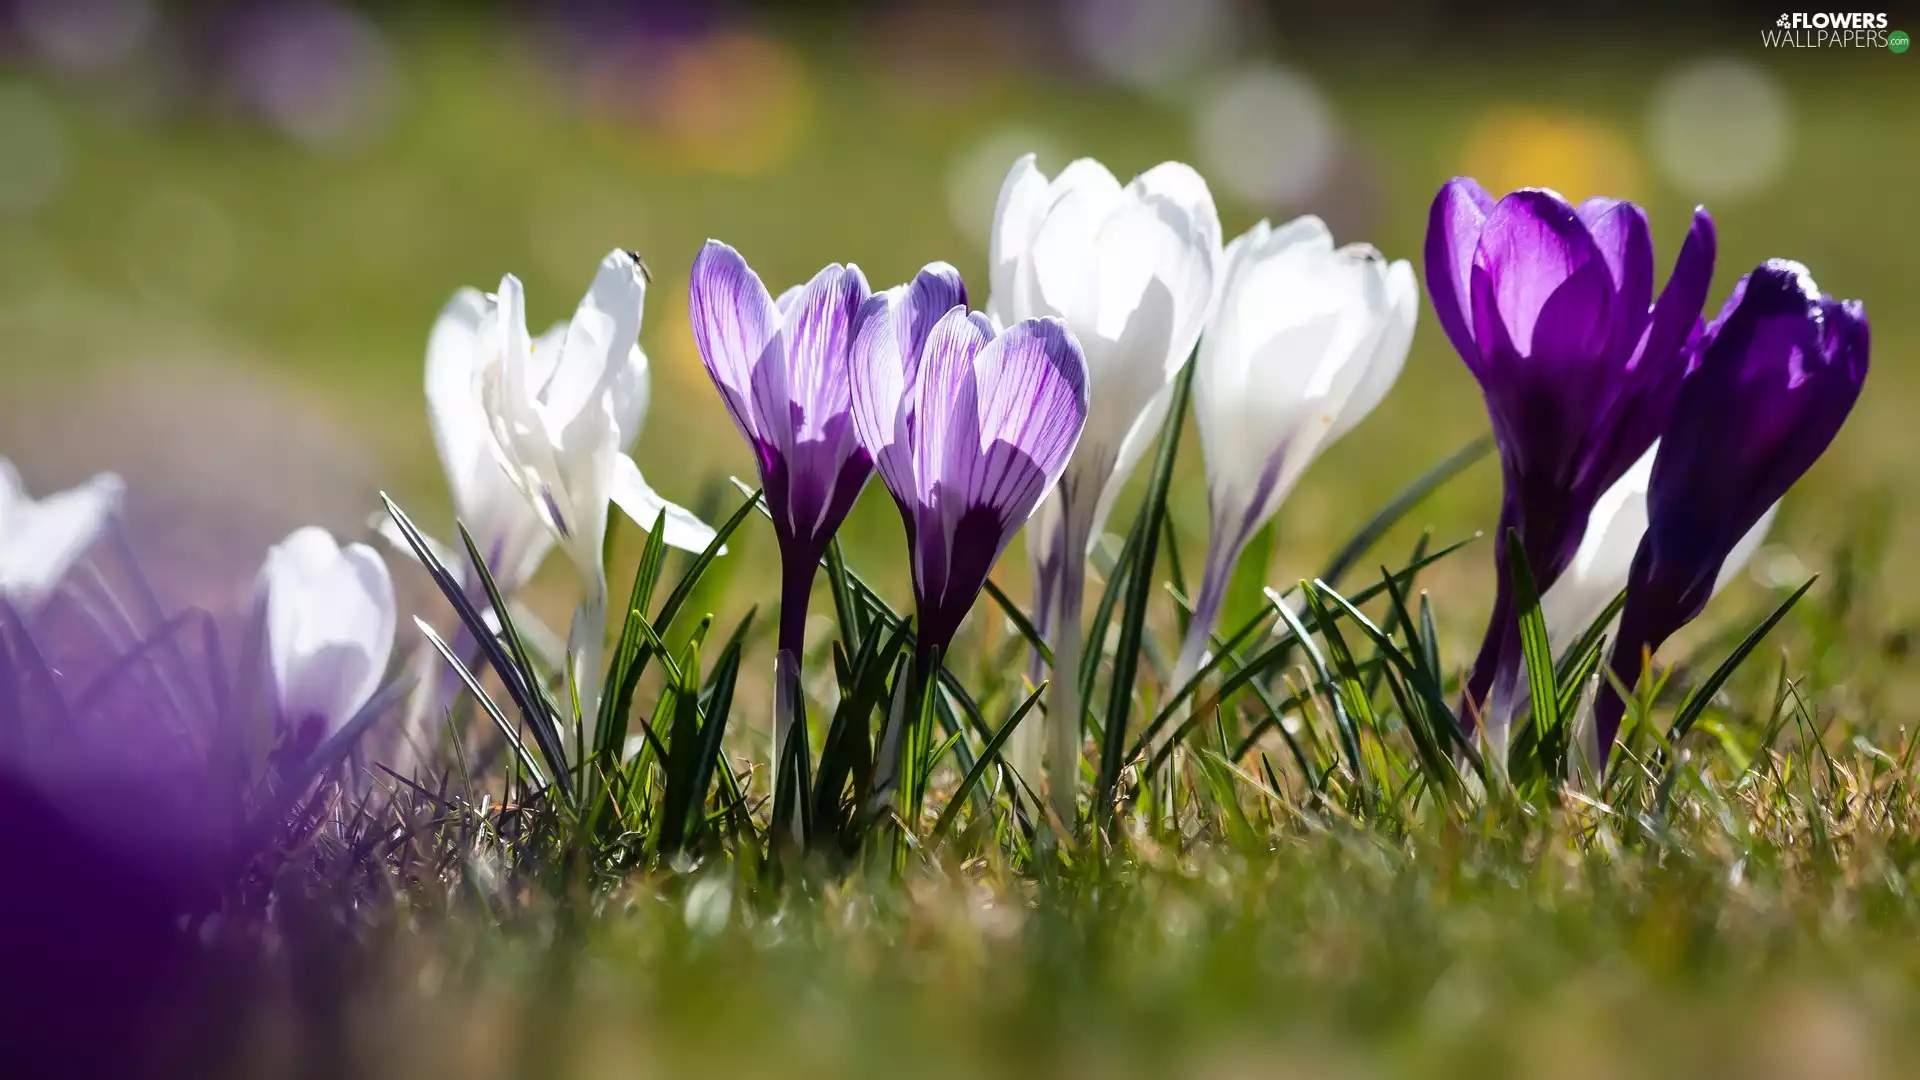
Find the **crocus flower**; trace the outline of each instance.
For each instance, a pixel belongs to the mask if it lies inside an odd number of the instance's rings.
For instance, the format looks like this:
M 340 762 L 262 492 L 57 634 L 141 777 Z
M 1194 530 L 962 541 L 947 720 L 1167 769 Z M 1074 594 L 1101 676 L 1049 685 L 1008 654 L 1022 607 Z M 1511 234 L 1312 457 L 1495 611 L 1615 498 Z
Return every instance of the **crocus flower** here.
M 1482 714 L 1491 744 L 1503 748 L 1513 713 L 1521 661 L 1504 537 L 1515 530 L 1538 588 L 1550 589 L 1576 552 L 1595 501 L 1639 458 L 1668 424 L 1689 362 L 1688 338 L 1696 326 L 1711 276 L 1715 242 L 1711 217 L 1699 209 L 1666 286 L 1654 301 L 1654 253 L 1645 214 L 1631 202 L 1596 197 L 1574 206 L 1553 191 L 1523 188 L 1496 201 L 1474 181 L 1458 177 L 1442 187 L 1432 206 L 1425 252 L 1427 285 L 1441 326 L 1483 389 L 1502 463 L 1505 488 L 1495 551 L 1498 581 L 1493 617 L 1467 684 L 1466 723 Z
M 1359 243 L 1335 250 L 1330 232 L 1317 217 L 1302 217 L 1274 231 L 1263 221 L 1228 246 L 1220 299 L 1200 345 L 1193 387 L 1195 413 L 1207 470 L 1211 541 L 1186 641 L 1172 683 L 1183 685 L 1201 665 L 1236 562 L 1249 540 L 1273 516 L 1312 460 L 1373 410 L 1397 379 L 1410 345 L 1419 297 L 1409 262 L 1387 263 L 1373 247 Z
M 35 500 L 29 496 L 12 462 L 0 457 L 0 599 L 25 612 L 36 608 L 51 594 L 75 562 L 98 540 L 121 503 L 125 487 L 119 476 L 102 473 L 76 487 Z
M 1632 561 L 1647 526 L 1647 491 L 1659 445 L 1658 441 L 1596 501 L 1580 546 L 1556 583 L 1539 598 L 1556 660 L 1592 625 L 1627 585 Z M 1715 579 L 1712 592 L 1716 594 L 1739 574 L 1764 540 L 1777 510 L 1777 503 L 1769 508 L 1730 551 Z
M 376 551 L 361 543 L 342 549 L 325 529 L 305 526 L 271 549 L 257 577 L 256 591 L 265 604 L 266 652 L 283 734 L 282 751 L 296 762 L 311 754 L 326 738 L 346 724 L 374 695 L 386 670 L 395 635 L 396 605 L 389 572 Z
M 1051 645 L 1055 669 L 1047 718 L 1051 771 L 1063 778 L 1077 775 L 1081 706 L 1078 693 L 1085 558 L 1118 493 L 1162 424 L 1173 378 L 1193 349 L 1212 307 L 1221 252 L 1221 228 L 1205 181 L 1187 165 L 1164 162 L 1122 187 L 1109 171 L 1091 158 L 1074 161 L 1049 183 L 1029 154 L 1015 162 L 1002 184 L 990 240 L 991 296 L 987 310 L 998 326 L 1033 317 L 1060 317 L 1081 345 L 1088 370 L 1090 398 L 1085 434 L 1056 489 L 1034 516 L 1026 535 L 1035 584 L 1034 620 Z M 1016 768 L 1032 769 L 1037 732 L 1021 731 L 1010 748 Z M 1063 806 L 1070 811 L 1071 785 L 1061 783 Z
M 775 760 L 797 713 L 797 682 L 811 584 L 825 549 L 872 473 L 871 459 L 854 434 L 848 370 L 856 317 L 870 292 L 857 266 L 828 265 L 806 285 L 786 291 L 777 303 L 745 260 L 730 246 L 710 239 L 695 261 L 691 275 L 691 323 L 704 363 L 730 414 L 752 448 L 781 553 L 782 589 L 776 672 Z
M 597 670 L 603 649 L 607 586 L 603 554 L 609 500 L 647 529 L 664 510 L 666 543 L 690 550 L 703 550 L 715 536 L 696 516 L 655 494 L 625 450 L 637 437 L 649 400 L 647 359 L 637 345 L 646 281 L 637 257 L 617 249 L 602 260 L 594 281 L 555 348 L 551 338 L 539 349 L 527 334 L 522 286 L 512 275 L 503 278 L 481 328 L 485 358 L 480 370 L 480 403 L 497 461 L 576 567 L 587 593 L 575 616 L 569 646 L 584 716 L 592 720 L 598 699 Z
M 990 320 L 965 308 L 959 279 L 944 263 L 925 268 L 913 282 L 873 296 L 861 310 L 850 370 L 854 428 L 901 512 L 907 535 L 919 625 L 917 642 L 923 657 L 943 654 L 1005 547 L 1065 469 L 1089 415 L 1087 367 L 1081 349 L 1059 319 L 1027 319 L 998 332 Z
M 1731 553 L 1751 528 L 1828 447 L 1857 400 L 1869 363 L 1869 325 L 1860 301 L 1838 301 L 1820 292 L 1804 265 L 1773 259 L 1743 278 L 1705 335 L 1699 366 L 1687 379 L 1672 423 L 1653 466 L 1647 493 L 1648 528 L 1633 561 L 1610 668 L 1623 686 L 1636 685 L 1648 655 L 1701 611 Z M 1603 765 L 1625 707 L 1610 685 L 1601 688 L 1596 707 L 1596 733 Z

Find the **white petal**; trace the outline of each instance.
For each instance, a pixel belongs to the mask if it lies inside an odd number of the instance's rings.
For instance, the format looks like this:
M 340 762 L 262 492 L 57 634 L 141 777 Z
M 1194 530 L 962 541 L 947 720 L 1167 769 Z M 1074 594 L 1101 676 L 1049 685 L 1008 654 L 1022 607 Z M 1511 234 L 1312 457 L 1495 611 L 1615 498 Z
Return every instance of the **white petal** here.
M 627 363 L 639 335 L 646 288 L 638 263 L 626 251 L 614 250 L 602 260 L 591 285 L 579 305 L 568 328 L 558 365 L 540 398 L 558 422 L 565 424 L 600 399 Z
M 1384 398 L 1403 370 L 1413 335 L 1420 302 L 1420 294 L 1409 261 L 1397 260 L 1385 270 L 1384 284 L 1387 307 L 1381 316 L 1383 323 L 1360 383 L 1355 386 L 1340 409 L 1329 441 L 1339 438 L 1368 416 Z
M 326 530 L 310 527 L 298 530 L 270 551 L 259 576 L 266 597 L 268 662 L 284 717 L 295 722 L 318 716 L 330 732 L 352 717 L 377 690 L 391 653 L 397 614 L 390 577 L 378 554 L 363 543 L 340 549 Z
M 99 538 L 123 500 L 125 485 L 117 475 L 102 473 L 75 487 L 35 501 L 28 497 L 11 463 L 0 458 L 0 598 L 24 609 L 34 609 L 55 589 L 73 565 Z
M 1036 166 L 1034 154 L 1027 154 L 1016 160 L 1006 175 L 998 195 L 989 246 L 990 294 L 988 308 L 1000 326 L 1028 317 L 1029 313 L 1018 310 L 1016 287 L 1019 265 L 1028 257 L 1033 238 L 1049 201 L 1049 183 Z
M 611 500 L 644 529 L 651 529 L 664 510 L 665 542 L 670 546 L 693 552 L 703 552 L 715 538 L 715 531 L 691 512 L 663 498 L 648 485 L 635 462 L 624 454 L 615 457 Z
M 1020 265 L 1014 285 L 1016 308 L 1021 318 L 1054 315 L 1066 319 L 1079 333 L 1081 324 L 1091 325 L 1097 310 L 1097 255 L 1093 242 L 1110 215 L 1122 204 L 1120 183 L 1099 162 L 1082 158 L 1070 164 L 1049 186 L 1048 203 L 1034 232 L 1026 260 Z
M 475 289 L 460 289 L 441 311 L 430 334 L 426 359 L 425 386 L 430 424 L 457 515 L 470 515 L 481 468 L 493 469 L 487 444 L 487 429 L 478 392 L 477 374 L 485 359 L 481 331 L 488 307 L 485 297 Z
M 1578 639 L 1627 584 L 1633 558 L 1648 525 L 1647 491 L 1658 447 L 1657 441 L 1594 504 L 1580 545 L 1572 561 L 1541 598 L 1541 607 L 1556 656 Z

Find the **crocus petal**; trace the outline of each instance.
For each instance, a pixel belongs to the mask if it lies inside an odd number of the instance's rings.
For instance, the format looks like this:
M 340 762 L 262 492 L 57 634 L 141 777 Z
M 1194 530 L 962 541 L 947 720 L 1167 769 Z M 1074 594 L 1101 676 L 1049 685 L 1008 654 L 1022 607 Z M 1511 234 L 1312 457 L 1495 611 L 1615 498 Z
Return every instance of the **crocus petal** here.
M 1035 155 L 1029 153 L 1016 160 L 1004 178 L 997 200 L 992 230 L 989 240 L 990 294 L 988 310 L 1001 325 L 1013 321 L 1007 310 L 1016 295 L 1019 269 L 1028 252 L 1035 232 L 1049 201 L 1049 183 L 1035 164 Z
M 606 393 L 621 366 L 626 364 L 639 336 L 647 282 L 634 255 L 617 249 L 603 259 L 568 328 L 557 367 L 539 395 L 547 408 L 558 418 L 574 418 L 588 411 L 590 404 Z
M 479 500 L 476 489 L 498 471 L 489 457 L 484 419 L 478 397 L 476 376 L 483 360 L 480 333 L 488 305 L 480 291 L 468 288 L 459 290 L 441 311 L 429 338 L 425 376 L 429 421 L 458 515 L 465 517 Z
M 385 566 L 373 549 L 357 543 L 342 550 L 325 530 L 309 527 L 297 530 L 269 552 L 259 579 L 266 601 L 268 661 L 282 714 L 289 722 L 304 726 L 318 719 L 322 732 L 331 732 L 347 722 L 374 694 L 386 669 L 393 642 L 396 612 L 391 581 Z
M 1092 320 L 1098 295 L 1094 285 L 1098 262 L 1093 240 L 1121 200 L 1121 185 L 1103 165 L 1091 159 L 1079 159 L 1070 164 L 1049 186 L 1049 201 L 1016 277 L 1016 299 L 1012 310 L 1002 313 L 1007 320 L 1044 314 L 1065 317 L 1071 324 Z
M 1576 215 L 1587 228 L 1596 248 L 1606 263 L 1616 297 L 1613 304 L 1614 332 L 1609 351 L 1619 352 L 1632 349 L 1640 340 L 1647 323 L 1653 288 L 1653 249 L 1650 229 L 1644 211 L 1629 201 L 1594 196 L 1576 208 Z
M 1477 370 L 1480 364 L 1479 345 L 1474 335 L 1470 303 L 1471 295 L 1470 272 L 1485 222 L 1495 207 L 1495 199 L 1474 180 L 1458 176 L 1442 186 L 1431 207 L 1424 255 L 1426 283 L 1436 314 L 1451 343 L 1470 368 Z
M 1648 527 L 1632 563 L 1619 636 L 1610 662 L 1613 675 L 1623 686 L 1636 684 L 1647 656 L 1700 611 L 1756 525 L 1831 443 L 1857 399 L 1868 369 L 1869 335 L 1864 309 L 1857 301 L 1836 301 L 1821 294 L 1804 265 L 1772 259 L 1744 278 L 1704 337 L 1699 365 L 1684 383 L 1672 425 L 1655 460 L 1647 495 Z M 1618 694 L 1606 688 L 1596 704 L 1596 734 L 1603 761 L 1625 707 Z
M 664 542 L 670 546 L 692 552 L 702 552 L 715 540 L 716 531 L 691 512 L 659 495 L 645 480 L 637 464 L 625 454 L 615 455 L 610 497 L 613 503 L 644 529 L 651 529 L 664 511 Z
M 1482 341 L 1498 340 L 1522 356 L 1557 364 L 1575 364 L 1605 357 L 1611 327 L 1613 290 L 1610 272 L 1590 233 L 1567 203 L 1551 191 L 1527 189 L 1503 197 L 1486 220 L 1474 258 L 1472 290 L 1475 335 Z
M 1410 262 L 1398 259 L 1387 268 L 1384 281 L 1387 307 L 1383 324 L 1361 382 L 1353 388 L 1328 437 L 1329 441 L 1341 437 L 1372 412 L 1397 380 L 1405 364 L 1414 331 L 1419 305 L 1419 293 Z
M 38 606 L 58 585 L 76 561 L 98 540 L 123 500 L 125 485 L 116 474 L 100 474 L 77 486 L 36 501 L 28 497 L 12 464 L 0 457 L 0 598 L 28 611 Z
M 749 442 L 757 444 L 762 438 L 751 404 L 754 370 L 767 360 L 766 353 L 775 345 L 783 319 L 760 279 L 735 249 L 719 241 L 709 239 L 693 264 L 690 285 L 690 317 L 697 349 L 736 424 Z

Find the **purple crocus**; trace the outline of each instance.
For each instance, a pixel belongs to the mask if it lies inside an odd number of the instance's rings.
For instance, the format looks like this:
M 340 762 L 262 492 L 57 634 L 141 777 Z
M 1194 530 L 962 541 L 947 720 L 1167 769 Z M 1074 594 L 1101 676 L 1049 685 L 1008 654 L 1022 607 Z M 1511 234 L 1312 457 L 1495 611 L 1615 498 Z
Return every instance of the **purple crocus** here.
M 1654 252 L 1645 213 L 1631 202 L 1595 196 L 1576 206 L 1548 189 L 1521 189 L 1496 201 L 1472 179 L 1455 178 L 1443 186 L 1432 205 L 1425 254 L 1428 289 L 1441 326 L 1482 387 L 1502 461 L 1504 489 L 1496 553 L 1498 584 L 1492 620 L 1468 681 L 1463 723 L 1484 714 L 1490 739 L 1501 746 L 1517 702 L 1520 649 L 1510 589 L 1506 534 L 1515 531 L 1539 589 L 1551 586 L 1576 552 L 1595 500 L 1639 458 L 1668 425 L 1692 354 L 1688 346 L 1706 296 L 1715 255 L 1714 223 L 1703 208 L 1697 210 L 1667 285 L 1654 300 Z
M 940 262 L 924 268 L 912 282 L 873 296 L 863 308 L 852 357 L 853 425 L 900 509 L 907 534 L 919 623 L 918 642 L 923 664 L 944 652 L 1007 544 L 1060 477 L 1085 425 L 1088 405 L 1087 368 L 1081 348 L 1063 322 L 1053 318 L 1026 319 L 997 334 L 985 315 L 967 310 L 965 288 L 954 268 Z
M 867 283 L 857 266 L 828 265 L 805 285 L 787 290 L 776 302 L 739 253 L 723 242 L 708 240 L 691 271 L 691 324 L 702 358 L 733 419 L 752 447 L 781 553 L 782 584 L 776 679 L 775 758 L 797 711 L 797 681 L 809 596 L 818 562 L 872 472 L 872 459 L 854 435 L 849 378 L 849 355 L 858 316 L 870 296 Z
M 1623 686 L 1635 686 L 1648 656 L 1701 611 L 1730 552 L 1751 527 L 1825 451 L 1857 400 L 1869 363 L 1869 326 L 1860 301 L 1837 301 L 1821 293 L 1804 265 L 1773 259 L 1743 278 L 1705 334 L 1697 368 L 1689 375 L 1654 466 L 1648 490 L 1648 528 L 1635 554 L 1610 667 Z M 1602 688 L 1596 705 L 1595 731 L 1603 764 L 1617 731 L 1625 704 L 1609 685 Z

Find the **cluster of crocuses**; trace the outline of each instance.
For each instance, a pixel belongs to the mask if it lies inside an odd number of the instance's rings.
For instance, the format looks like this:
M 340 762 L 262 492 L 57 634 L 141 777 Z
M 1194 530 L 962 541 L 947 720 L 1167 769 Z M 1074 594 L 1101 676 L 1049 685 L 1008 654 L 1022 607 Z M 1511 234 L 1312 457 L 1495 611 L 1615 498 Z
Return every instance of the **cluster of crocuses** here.
M 1337 248 L 1318 218 L 1255 227 L 1226 246 L 1207 184 L 1188 166 L 1163 163 L 1123 185 L 1096 161 L 1078 160 L 1049 181 L 1024 157 L 1006 175 L 989 240 L 991 298 L 976 312 L 954 267 L 933 262 L 908 282 L 874 293 L 857 267 L 834 264 L 775 297 L 734 248 L 711 240 L 692 263 L 693 336 L 723 402 L 752 449 L 783 562 L 776 676 L 775 751 L 795 734 L 809 592 L 831 538 L 876 470 L 902 513 L 914 587 L 921 668 L 939 662 L 1013 535 L 1025 526 L 1035 585 L 1034 620 L 1053 656 L 1044 750 L 1054 809 L 1071 822 L 1082 747 L 1079 679 L 1086 558 L 1127 478 L 1165 422 L 1177 374 L 1194 356 L 1193 399 L 1209 484 L 1210 546 L 1171 683 L 1182 687 L 1202 667 L 1235 563 L 1316 457 L 1378 405 L 1404 366 L 1418 305 L 1412 269 L 1361 244 Z M 1652 234 L 1638 206 L 1601 197 L 1573 206 L 1550 190 L 1518 190 L 1496 201 L 1471 180 L 1452 180 L 1434 202 L 1425 251 L 1428 289 L 1444 330 L 1483 387 L 1503 465 L 1498 591 L 1484 644 L 1465 683 L 1463 719 L 1502 749 L 1526 694 L 1507 535 L 1526 560 L 1559 649 L 1627 592 L 1610 666 L 1619 683 L 1634 685 L 1653 649 L 1694 616 L 1759 543 L 1777 501 L 1831 441 L 1857 396 L 1868 362 L 1863 308 L 1823 296 L 1802 266 L 1774 260 L 1742 278 L 1716 320 L 1701 323 L 1716 250 L 1712 219 L 1698 211 L 1668 282 L 1655 298 Z M 521 284 L 507 275 L 492 295 L 464 289 L 443 310 L 428 344 L 429 413 L 455 506 L 500 592 L 509 598 L 557 545 L 585 586 L 564 651 L 582 726 L 596 717 L 608 587 L 602 556 L 610 504 L 679 548 L 706 549 L 715 532 L 653 491 L 628 454 L 648 406 L 648 362 L 637 344 L 648 278 L 636 255 L 610 252 L 572 319 L 536 339 L 527 332 Z M 374 695 L 393 641 L 393 590 L 377 555 L 306 528 L 272 551 L 260 577 L 273 674 L 291 733 L 304 744 L 340 727 Z M 97 532 L 120 490 L 110 478 L 37 505 L 0 469 L 0 591 L 18 606 L 42 595 Z M 1603 761 L 1625 707 L 1609 688 L 1594 703 L 1594 747 Z M 416 725 L 441 710 L 455 684 L 424 670 L 410 714 Z M 1009 758 L 1030 784 L 1040 779 L 1040 733 L 1020 731 Z
M 734 249 L 711 241 L 695 262 L 691 286 L 694 336 L 722 398 L 754 450 L 785 566 L 775 729 L 789 730 L 809 587 L 824 549 L 873 470 L 897 501 L 907 533 L 923 658 L 944 651 L 1011 537 L 1025 525 L 1036 585 L 1034 623 L 1048 639 L 1056 672 L 1079 671 L 1086 557 L 1120 489 L 1165 420 L 1175 377 L 1200 343 L 1194 390 L 1209 479 L 1212 541 L 1175 682 L 1183 682 L 1200 667 L 1237 558 L 1318 453 L 1365 416 L 1393 384 L 1409 348 L 1418 297 L 1408 263 L 1388 263 L 1365 244 L 1336 249 L 1324 224 L 1309 216 L 1275 230 L 1263 222 L 1222 250 L 1218 217 L 1204 180 L 1185 164 L 1163 163 L 1123 186 L 1095 160 L 1077 160 L 1049 182 L 1028 156 L 1015 163 L 1001 189 L 990 242 L 991 294 L 984 312 L 972 311 L 959 273 L 943 262 L 927 266 L 910 282 L 872 295 L 857 268 L 831 265 L 776 299 Z M 1055 809 L 1070 822 L 1082 750 L 1077 677 L 1051 680 L 1046 753 Z M 1031 783 L 1039 783 L 1040 732 L 1018 732 L 1010 760 Z
M 1432 206 L 1425 252 L 1428 290 L 1445 332 L 1482 387 L 1499 449 L 1505 486 L 1495 556 L 1500 578 L 1492 619 L 1465 688 L 1464 722 L 1482 724 L 1489 743 L 1502 751 L 1527 694 L 1507 537 L 1512 534 L 1542 597 L 1559 649 L 1603 612 L 1624 586 L 1626 597 L 1605 683 L 1594 705 L 1590 749 L 1603 766 L 1626 706 L 1612 685 L 1634 686 L 1653 651 L 1697 614 L 1758 544 L 1778 500 L 1828 446 L 1857 399 L 1868 366 L 1868 325 L 1861 303 L 1828 298 L 1800 264 L 1772 259 L 1742 277 L 1713 321 L 1701 324 L 1716 252 L 1715 226 L 1704 209 L 1697 210 L 1668 281 L 1655 298 L 1655 254 L 1645 213 L 1630 202 L 1595 197 L 1575 206 L 1551 191 L 1528 188 L 1496 200 L 1470 179 L 1455 179 L 1443 187 Z

